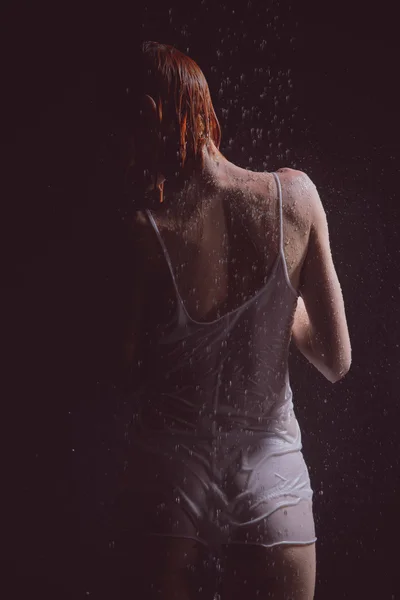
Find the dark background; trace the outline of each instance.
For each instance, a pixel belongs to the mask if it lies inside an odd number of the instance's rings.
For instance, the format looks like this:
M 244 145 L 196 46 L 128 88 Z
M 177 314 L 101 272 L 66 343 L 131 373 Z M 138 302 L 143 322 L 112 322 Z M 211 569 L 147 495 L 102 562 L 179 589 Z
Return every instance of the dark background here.
M 223 5 L 207 0 L 188 6 L 176 1 L 135 8 L 10 4 L 2 13 L 2 214 L 1 218 L 4 375 L 3 388 L 5 526 L 4 559 L 17 598 L 36 592 L 58 598 L 114 597 L 111 581 L 113 558 L 105 525 L 109 498 L 120 460 L 114 427 L 119 417 L 120 404 L 113 402 L 99 358 L 119 309 L 112 302 L 113 273 L 123 274 L 123 267 L 114 260 L 122 246 L 114 234 L 119 216 L 117 172 L 107 162 L 119 133 L 112 113 L 118 103 L 103 99 L 111 81 L 121 82 L 116 65 L 129 62 L 130 47 L 141 38 L 171 43 L 194 58 L 206 74 L 223 131 L 222 152 L 233 162 L 259 171 L 288 166 L 305 170 L 317 185 L 328 215 L 334 258 L 344 294 L 353 349 L 353 366 L 344 380 L 332 386 L 295 353 L 291 360 L 291 375 L 306 457 L 313 483 L 318 544 L 317 599 L 359 598 L 388 600 L 400 598 L 397 564 L 400 517 L 398 408 L 399 368 L 399 207 L 397 202 L 398 160 L 398 101 L 396 75 L 397 35 L 394 14 L 383 4 L 369 8 L 340 3 L 296 5 L 257 1 Z M 251 129 L 263 129 L 259 140 Z

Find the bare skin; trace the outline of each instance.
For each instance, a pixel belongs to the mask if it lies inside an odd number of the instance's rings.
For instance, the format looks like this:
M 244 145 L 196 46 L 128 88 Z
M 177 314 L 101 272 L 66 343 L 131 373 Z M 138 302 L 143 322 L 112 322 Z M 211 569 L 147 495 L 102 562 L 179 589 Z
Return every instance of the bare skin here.
M 223 562 L 223 578 L 220 586 L 221 600 L 265 599 L 282 600 L 313 600 L 315 585 L 315 544 L 301 546 L 290 546 L 282 545 L 271 548 L 266 548 L 259 546 L 236 546 L 228 547 Z M 205 547 L 189 539 L 154 537 L 138 544 L 139 549 L 132 562 L 126 570 L 127 574 L 121 582 L 127 589 L 134 585 L 135 596 L 148 600 L 211 600 L 214 593 L 209 590 L 214 588 L 213 582 L 206 579 L 202 564 L 207 555 Z M 132 580 L 132 586 L 123 580 Z
M 285 600 L 312 600 L 314 596 L 316 567 L 315 543 L 304 546 L 289 546 L 281 545 L 271 548 L 264 548 L 259 546 L 228 548 L 222 591 L 222 600 L 264 599 Z
M 157 210 L 156 221 L 170 254 L 178 286 L 187 311 L 193 319 L 200 321 L 212 320 L 238 307 L 264 285 L 277 254 L 277 190 L 272 174 L 249 172 L 230 163 L 212 146 L 210 151 L 204 150 L 205 165 L 201 175 L 193 178 L 185 191 L 175 195 Z M 290 283 L 301 294 L 293 325 L 293 339 L 300 351 L 330 381 L 335 382 L 347 373 L 351 362 L 351 351 L 342 293 L 332 259 L 325 213 L 315 186 L 304 173 L 290 169 L 279 169 L 279 175 L 283 192 L 283 220 L 284 250 Z M 132 225 L 137 255 L 150 257 L 147 264 L 139 260 L 137 281 L 144 281 L 144 288 L 138 289 L 133 314 L 141 323 L 139 305 L 142 298 L 151 303 L 153 297 L 163 300 L 153 307 L 162 320 L 174 309 L 175 295 L 158 241 L 145 215 L 140 211 L 134 215 Z M 133 358 L 135 340 L 138 340 L 138 331 L 133 322 L 129 361 Z M 228 219 L 231 224 L 231 236 L 240 238 L 235 245 L 231 245 L 227 228 Z M 226 260 L 235 261 L 231 275 L 226 273 Z M 208 295 L 196 293 L 202 287 L 210 290 Z M 211 245 L 206 235 L 212 235 L 217 238 Z M 249 236 L 243 237 L 243 222 Z M 213 259 L 217 255 L 221 262 Z
M 203 151 L 203 169 L 194 171 L 182 189 L 172 189 L 155 214 L 156 221 L 169 252 L 181 297 L 190 316 L 197 321 L 210 321 L 238 307 L 265 284 L 278 251 L 277 222 L 277 188 L 272 174 L 251 172 L 236 166 L 226 160 L 210 141 Z M 332 260 L 325 214 L 316 188 L 304 173 L 291 169 L 279 169 L 279 175 L 283 192 L 283 222 L 284 250 L 290 283 L 301 295 L 294 318 L 293 339 L 300 351 L 329 381 L 336 381 L 345 375 L 351 364 L 351 350 L 341 289 Z M 272 548 L 256 547 L 228 547 L 224 575 L 223 598 L 234 600 L 241 598 L 273 598 L 277 600 L 313 600 L 315 584 L 315 544 L 301 546 L 282 545 Z M 165 261 L 155 234 L 143 212 L 139 211 L 132 217 L 132 229 L 135 245 L 136 269 L 131 328 L 126 347 L 126 358 L 131 365 L 140 359 L 140 338 L 144 328 L 143 317 L 145 307 L 161 324 L 175 307 L 175 294 Z M 152 540 L 153 552 L 169 550 L 168 568 L 159 572 L 160 595 L 154 597 L 187 599 L 201 597 L 190 592 L 182 571 L 183 555 L 196 562 L 197 550 L 189 540 Z M 208 294 L 197 294 L 198 289 L 209 290 Z M 227 270 L 227 261 L 235 267 Z M 243 237 L 244 228 L 249 234 Z
M 126 566 L 125 574 L 120 580 L 125 589 L 135 589 L 132 597 L 147 600 L 187 600 L 191 599 L 202 600 L 209 600 L 206 588 L 202 579 L 202 572 L 201 567 L 205 552 L 204 547 L 190 539 L 154 537 L 139 541 L 138 549 L 132 557 L 132 563 Z

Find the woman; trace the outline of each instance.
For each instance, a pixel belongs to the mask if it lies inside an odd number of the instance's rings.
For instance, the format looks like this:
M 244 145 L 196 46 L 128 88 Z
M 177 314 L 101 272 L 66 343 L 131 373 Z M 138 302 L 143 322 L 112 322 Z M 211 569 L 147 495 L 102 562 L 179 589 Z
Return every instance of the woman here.
M 315 187 L 305 173 L 286 168 L 274 173 L 256 173 L 234 166 L 219 151 L 221 133 L 204 76 L 195 62 L 170 46 L 150 42 L 143 44 L 142 75 L 128 97 L 139 100 L 133 134 L 132 155 L 129 173 L 136 208 L 131 221 L 134 246 L 135 282 L 131 324 L 125 351 L 135 385 L 136 410 L 130 432 L 130 453 L 119 513 L 126 538 L 132 544 L 136 578 L 142 597 L 179 598 L 200 598 L 201 584 L 192 585 L 191 572 L 200 561 L 202 548 L 225 548 L 222 592 L 224 599 L 265 598 L 307 600 L 313 598 L 315 581 L 315 538 L 310 481 L 301 451 L 301 435 L 293 409 L 287 364 L 291 337 L 304 356 L 332 383 L 345 376 L 351 364 L 351 351 L 341 290 L 331 257 L 326 216 Z

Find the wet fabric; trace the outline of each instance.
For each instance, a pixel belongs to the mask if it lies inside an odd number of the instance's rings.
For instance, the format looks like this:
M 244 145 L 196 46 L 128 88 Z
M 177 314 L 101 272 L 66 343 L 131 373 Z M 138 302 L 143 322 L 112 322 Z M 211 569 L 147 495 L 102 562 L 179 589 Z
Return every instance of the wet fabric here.
M 140 528 L 152 534 L 190 537 L 209 544 L 238 542 L 272 545 L 279 543 L 309 543 L 316 540 L 312 512 L 312 493 L 308 473 L 301 451 L 301 434 L 294 412 L 288 372 L 288 357 L 292 323 L 298 295 L 289 281 L 283 247 L 282 192 L 278 175 L 274 174 L 279 198 L 279 251 L 267 282 L 255 295 L 238 308 L 211 322 L 200 322 L 190 318 L 180 295 L 167 249 L 151 212 L 146 213 L 157 235 L 169 268 L 176 295 L 176 312 L 162 330 L 152 353 L 153 376 L 136 395 L 137 409 L 131 432 L 132 448 L 123 503 L 127 528 Z

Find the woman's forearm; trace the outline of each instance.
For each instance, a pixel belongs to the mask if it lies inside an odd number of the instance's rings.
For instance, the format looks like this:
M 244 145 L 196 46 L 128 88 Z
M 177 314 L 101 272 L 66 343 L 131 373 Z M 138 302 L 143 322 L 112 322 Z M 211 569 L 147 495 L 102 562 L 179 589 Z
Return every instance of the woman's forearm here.
M 329 381 L 334 382 L 339 378 L 332 373 L 332 369 L 327 364 L 323 346 L 318 337 L 314 332 L 304 303 L 303 298 L 299 297 L 292 327 L 292 334 L 293 340 L 299 350 L 311 364 L 317 368 Z

